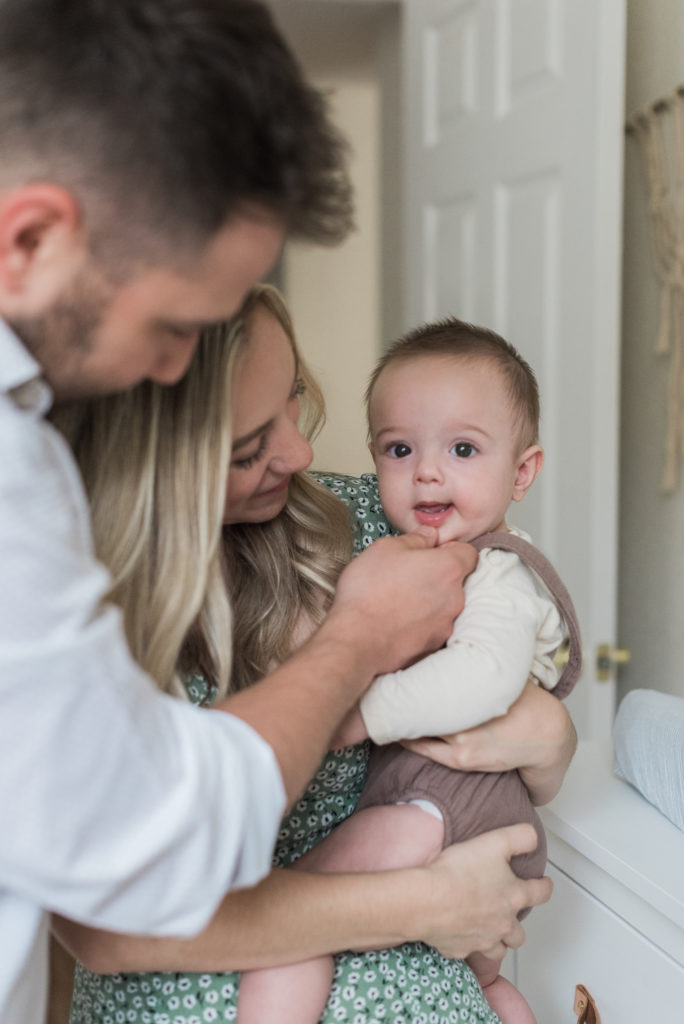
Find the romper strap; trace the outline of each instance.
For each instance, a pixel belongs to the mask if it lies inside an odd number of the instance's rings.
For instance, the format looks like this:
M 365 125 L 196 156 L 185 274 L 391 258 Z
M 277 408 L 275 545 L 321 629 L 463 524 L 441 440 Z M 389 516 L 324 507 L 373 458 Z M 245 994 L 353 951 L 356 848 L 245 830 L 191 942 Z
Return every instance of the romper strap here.
M 469 542 L 479 551 L 485 548 L 493 548 L 509 551 L 517 555 L 521 561 L 536 573 L 547 587 L 563 618 L 569 635 L 569 657 L 556 686 L 550 692 L 560 699 L 567 697 L 574 687 L 580 675 L 582 664 L 582 655 L 581 640 L 578 621 L 572 600 L 565 586 L 546 556 L 529 542 L 509 532 L 499 531 L 484 534 Z

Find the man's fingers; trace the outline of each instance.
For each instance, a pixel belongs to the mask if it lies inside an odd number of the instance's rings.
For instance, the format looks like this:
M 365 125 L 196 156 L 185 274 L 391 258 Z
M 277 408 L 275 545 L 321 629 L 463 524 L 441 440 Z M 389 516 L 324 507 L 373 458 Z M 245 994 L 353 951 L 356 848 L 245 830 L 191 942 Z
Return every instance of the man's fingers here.
M 459 559 L 465 570 L 468 574 L 473 571 L 478 561 L 478 553 L 476 549 L 466 542 L 453 540 L 441 545 L 442 549 L 446 550 L 450 549 L 456 551 Z
M 439 534 L 436 528 L 428 526 L 418 526 L 412 531 L 404 535 L 406 539 L 406 546 L 414 548 L 437 547 Z M 426 539 L 429 543 L 425 543 Z

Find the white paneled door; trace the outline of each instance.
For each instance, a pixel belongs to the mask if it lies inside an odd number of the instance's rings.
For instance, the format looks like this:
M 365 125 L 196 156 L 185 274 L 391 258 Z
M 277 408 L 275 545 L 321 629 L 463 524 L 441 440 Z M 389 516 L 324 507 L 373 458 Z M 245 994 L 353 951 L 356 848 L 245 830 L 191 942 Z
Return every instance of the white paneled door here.
M 612 724 L 615 696 L 614 677 L 598 682 L 595 669 L 598 645 L 616 645 L 616 611 L 619 300 L 621 256 L 623 103 L 625 0 L 404 0 L 403 9 L 405 208 L 405 325 L 451 313 L 493 327 L 514 343 L 537 370 L 542 394 L 542 438 L 548 458 L 542 474 L 512 520 L 528 530 L 556 564 L 575 599 L 584 637 L 585 670 L 570 705 L 583 738 L 606 737 Z

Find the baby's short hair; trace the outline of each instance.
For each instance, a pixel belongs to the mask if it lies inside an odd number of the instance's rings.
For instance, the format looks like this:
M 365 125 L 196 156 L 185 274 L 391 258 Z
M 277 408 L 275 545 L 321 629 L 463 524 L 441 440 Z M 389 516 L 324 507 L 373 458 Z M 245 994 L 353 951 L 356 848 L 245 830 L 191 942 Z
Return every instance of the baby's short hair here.
M 381 374 L 390 363 L 435 355 L 451 356 L 468 362 L 487 361 L 498 370 L 510 400 L 519 430 L 520 451 L 538 442 L 540 413 L 539 389 L 534 371 L 513 345 L 493 331 L 452 317 L 447 317 L 438 321 L 417 326 L 392 343 L 378 361 L 371 376 L 365 394 L 367 417 L 370 429 L 370 414 L 373 391 Z

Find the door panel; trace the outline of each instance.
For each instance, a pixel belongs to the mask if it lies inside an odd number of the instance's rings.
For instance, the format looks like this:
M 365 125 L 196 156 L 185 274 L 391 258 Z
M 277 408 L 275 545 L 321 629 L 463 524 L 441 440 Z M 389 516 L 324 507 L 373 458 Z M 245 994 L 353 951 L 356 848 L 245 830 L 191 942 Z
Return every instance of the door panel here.
M 614 715 L 615 681 L 596 682 L 593 664 L 597 643 L 615 643 L 620 263 L 625 0 L 405 0 L 404 13 L 406 221 L 405 326 L 451 313 L 495 328 L 516 345 L 536 369 L 542 394 L 542 438 L 547 458 L 544 471 L 523 504 L 513 510 L 512 521 L 529 530 L 559 569 L 576 601 L 585 647 L 585 672 L 569 703 L 583 738 L 608 736 Z

